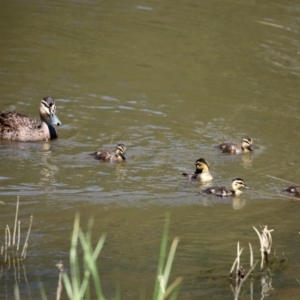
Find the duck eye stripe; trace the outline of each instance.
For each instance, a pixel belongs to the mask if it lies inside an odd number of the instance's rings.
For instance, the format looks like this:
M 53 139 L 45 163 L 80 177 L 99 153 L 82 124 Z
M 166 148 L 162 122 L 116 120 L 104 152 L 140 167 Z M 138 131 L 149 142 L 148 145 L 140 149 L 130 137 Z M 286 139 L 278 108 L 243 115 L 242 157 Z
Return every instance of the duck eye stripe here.
M 42 102 L 45 107 L 49 108 L 49 106 L 47 102 L 43 100 Z

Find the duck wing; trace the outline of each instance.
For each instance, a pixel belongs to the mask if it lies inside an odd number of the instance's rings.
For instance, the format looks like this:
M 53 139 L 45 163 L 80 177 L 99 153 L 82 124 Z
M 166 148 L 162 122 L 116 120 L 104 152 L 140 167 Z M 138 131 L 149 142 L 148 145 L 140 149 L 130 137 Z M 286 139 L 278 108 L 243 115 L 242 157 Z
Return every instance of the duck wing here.
M 207 194 L 213 194 L 217 196 L 222 197 L 230 196 L 232 195 L 232 191 L 227 188 L 223 186 L 217 186 L 213 187 L 210 187 L 203 190 L 202 189 L 202 193 Z
M 34 130 L 42 128 L 41 127 L 41 123 L 23 114 L 17 112 L 7 111 L 2 111 L 4 112 L 0 112 L 0 136 L 1 138 L 10 139 L 14 139 L 22 132 Z
M 94 153 L 94 157 L 97 159 L 106 161 L 110 161 L 112 159 L 112 155 L 111 151 L 107 150 L 103 150 L 101 149 L 95 152 Z
M 232 142 L 228 143 L 223 143 L 217 146 L 217 148 L 221 149 L 223 153 L 236 153 L 236 151 L 239 147 L 239 145 L 235 143 L 231 143 Z

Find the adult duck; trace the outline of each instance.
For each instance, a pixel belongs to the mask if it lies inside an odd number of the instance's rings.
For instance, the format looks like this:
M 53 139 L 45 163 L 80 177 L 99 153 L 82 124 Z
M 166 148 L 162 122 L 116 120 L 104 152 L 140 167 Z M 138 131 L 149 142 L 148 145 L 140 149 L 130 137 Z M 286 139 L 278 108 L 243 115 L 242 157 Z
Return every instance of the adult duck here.
M 45 96 L 41 101 L 39 109 L 40 117 L 41 121 L 40 122 L 21 113 L 10 111 L 4 111 L 0 112 L 0 139 L 23 141 L 21 142 L 43 141 L 47 141 L 52 139 L 56 139 L 58 135 L 53 125 L 59 126 L 61 123 L 56 115 L 56 107 L 54 99 L 49 96 Z

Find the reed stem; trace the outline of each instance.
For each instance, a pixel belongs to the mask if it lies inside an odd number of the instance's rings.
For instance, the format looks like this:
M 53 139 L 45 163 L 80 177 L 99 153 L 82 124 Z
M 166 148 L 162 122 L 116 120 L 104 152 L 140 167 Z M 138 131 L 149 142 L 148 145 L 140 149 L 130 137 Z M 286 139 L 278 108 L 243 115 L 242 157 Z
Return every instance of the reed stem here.
M 14 229 L 13 236 L 13 245 L 15 245 L 16 232 L 17 228 L 18 210 L 19 212 L 19 195 L 17 198 L 16 212 L 15 217 Z
M 28 245 L 28 241 L 31 230 L 32 223 L 33 217 L 31 214 L 29 228 L 27 234 L 25 242 L 23 248 L 21 256 L 22 259 L 25 259 L 26 257 L 26 252 Z

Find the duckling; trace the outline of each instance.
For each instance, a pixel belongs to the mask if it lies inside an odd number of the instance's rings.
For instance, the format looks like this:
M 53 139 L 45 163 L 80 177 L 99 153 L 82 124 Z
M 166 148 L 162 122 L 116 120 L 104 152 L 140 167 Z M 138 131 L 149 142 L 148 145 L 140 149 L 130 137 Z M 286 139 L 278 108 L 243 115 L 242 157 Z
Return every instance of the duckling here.
M 118 144 L 115 151 L 112 151 L 104 149 L 100 149 L 92 154 L 95 158 L 103 161 L 116 162 L 118 162 L 126 160 L 126 146 L 123 144 Z
M 241 188 L 250 189 L 246 184 L 245 186 L 244 180 L 240 178 L 234 178 L 232 181 L 232 189 L 229 189 L 223 186 L 219 186 L 211 187 L 205 189 L 200 193 L 209 194 L 213 194 L 220 197 L 237 196 L 242 194 L 243 192 L 239 189 Z
M 183 176 L 188 176 L 190 181 L 193 179 L 199 180 L 203 182 L 208 182 L 213 180 L 213 178 L 211 174 L 210 175 L 210 170 L 208 162 L 203 158 L 199 158 L 195 163 L 196 169 L 194 173 L 182 173 Z
M 56 107 L 55 102 L 53 98 L 49 96 L 42 98 L 39 110 L 41 122 L 40 122 L 25 115 L 17 112 L 8 111 L 4 111 L 0 112 L 0 139 L 21 141 L 25 142 L 49 140 L 52 139 L 56 139 L 58 135 L 53 125 L 59 126 L 61 123 L 56 115 Z
M 221 149 L 223 153 L 238 154 L 244 153 L 251 152 L 254 150 L 253 145 L 253 141 L 251 137 L 246 136 L 242 138 L 242 140 L 241 145 L 240 145 L 236 143 L 230 142 L 221 143 L 220 145 L 216 146 L 216 148 Z
M 293 194 L 294 197 L 300 197 L 300 186 L 289 186 L 289 187 L 283 190 L 283 191 Z

